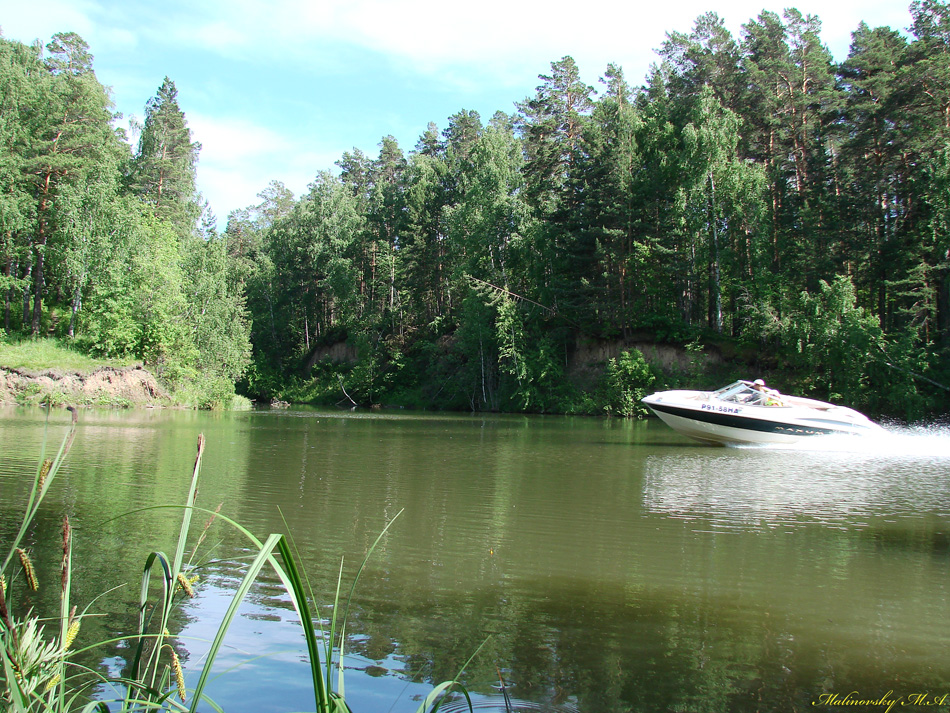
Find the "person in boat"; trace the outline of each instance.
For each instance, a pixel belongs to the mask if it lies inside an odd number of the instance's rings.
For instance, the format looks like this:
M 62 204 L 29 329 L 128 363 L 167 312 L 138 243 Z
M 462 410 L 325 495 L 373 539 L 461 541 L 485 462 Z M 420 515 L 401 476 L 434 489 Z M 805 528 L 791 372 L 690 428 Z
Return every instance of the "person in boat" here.
M 753 383 L 753 388 L 762 395 L 758 403 L 768 406 L 779 406 L 783 405 L 781 396 L 777 390 L 766 387 L 764 380 L 760 379 L 756 379 Z

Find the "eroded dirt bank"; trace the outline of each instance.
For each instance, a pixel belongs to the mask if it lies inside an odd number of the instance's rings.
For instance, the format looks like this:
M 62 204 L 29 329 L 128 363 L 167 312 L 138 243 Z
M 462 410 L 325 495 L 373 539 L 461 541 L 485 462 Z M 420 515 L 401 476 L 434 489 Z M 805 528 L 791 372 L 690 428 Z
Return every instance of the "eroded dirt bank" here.
M 118 406 L 122 407 L 165 406 L 170 404 L 169 396 L 152 374 L 140 366 L 119 368 L 113 367 L 101 367 L 89 373 L 69 372 L 51 369 L 36 372 L 25 370 L 0 368 L 0 403 L 8 404 L 21 403 L 41 403 L 51 400 L 55 404 Z

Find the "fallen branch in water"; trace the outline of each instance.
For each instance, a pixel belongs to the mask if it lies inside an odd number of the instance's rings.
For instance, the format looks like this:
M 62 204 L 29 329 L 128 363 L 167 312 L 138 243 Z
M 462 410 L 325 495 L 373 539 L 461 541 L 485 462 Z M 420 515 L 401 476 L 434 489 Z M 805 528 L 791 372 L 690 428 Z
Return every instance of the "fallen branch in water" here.
M 340 383 L 341 389 L 348 400 L 352 403 L 354 407 L 358 406 L 357 402 L 352 399 L 346 391 L 343 382 L 342 377 L 337 373 L 337 377 Z

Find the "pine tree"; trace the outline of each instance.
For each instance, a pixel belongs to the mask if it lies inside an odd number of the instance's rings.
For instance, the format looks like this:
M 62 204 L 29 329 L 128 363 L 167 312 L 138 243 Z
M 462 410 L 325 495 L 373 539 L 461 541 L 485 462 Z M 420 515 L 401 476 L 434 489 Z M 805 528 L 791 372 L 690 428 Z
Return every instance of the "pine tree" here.
M 843 229 L 845 266 L 858 276 L 857 283 L 882 319 L 887 313 L 886 282 L 897 277 L 890 272 L 898 266 L 900 246 L 897 238 L 894 207 L 901 202 L 901 186 L 908 183 L 907 167 L 908 137 L 902 128 L 906 121 L 900 117 L 907 111 L 896 99 L 901 89 L 900 73 L 906 57 L 907 42 L 899 33 L 888 28 L 871 29 L 862 23 L 854 33 L 850 55 L 840 67 L 841 82 L 848 93 L 843 115 L 849 133 L 840 148 L 846 206 L 849 217 Z
M 155 95 L 147 104 L 137 151 L 132 161 L 129 181 L 132 191 L 150 205 L 155 215 L 168 221 L 181 236 L 188 235 L 193 231 L 200 212 L 196 194 L 196 166 L 201 145 L 193 140 L 185 116 L 178 103 L 178 93 L 173 81 L 166 77 Z
M 583 270 L 575 286 L 587 307 L 584 323 L 604 333 L 627 332 L 635 311 L 632 303 L 635 293 L 643 294 L 638 281 L 648 267 L 643 250 L 648 249 L 641 233 L 642 213 L 634 192 L 635 176 L 642 171 L 643 163 L 638 144 L 638 135 L 642 128 L 642 119 L 633 101 L 632 91 L 618 65 L 609 65 L 601 81 L 606 87 L 604 94 L 596 104 L 583 133 L 575 174 L 583 199 L 576 214 L 576 257 Z
M 570 300 L 570 285 L 577 277 L 569 274 L 575 264 L 573 259 L 581 251 L 586 262 L 590 255 L 590 250 L 576 245 L 572 221 L 580 200 L 577 193 L 578 183 L 571 179 L 577 165 L 582 134 L 592 108 L 594 89 L 581 80 L 579 70 L 572 57 L 566 56 L 559 61 L 551 63 L 551 75 L 539 75 L 543 83 L 537 87 L 536 95 L 518 106 L 522 114 L 520 121 L 526 158 L 524 169 L 526 201 L 533 207 L 540 222 L 535 232 L 536 270 L 532 281 L 542 301 L 556 309 L 563 298 Z
M 670 65 L 670 91 L 676 95 L 698 97 L 704 86 L 711 88 L 722 105 L 734 111 L 738 109 L 744 89 L 740 71 L 741 55 L 740 48 L 718 15 L 710 11 L 696 19 L 692 32 L 688 35 L 677 32 L 670 32 L 658 53 Z

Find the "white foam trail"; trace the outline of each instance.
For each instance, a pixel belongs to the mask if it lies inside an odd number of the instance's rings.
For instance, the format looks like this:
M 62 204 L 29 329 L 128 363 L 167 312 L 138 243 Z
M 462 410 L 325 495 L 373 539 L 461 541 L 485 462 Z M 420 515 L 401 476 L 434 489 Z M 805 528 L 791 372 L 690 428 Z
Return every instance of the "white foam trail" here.
M 792 444 L 771 444 L 763 447 L 772 450 L 786 450 L 835 453 L 853 453 L 868 456 L 927 458 L 950 458 L 950 426 L 931 426 L 897 427 L 891 426 L 881 432 L 868 436 L 837 435 L 817 436 L 806 438 Z M 751 445 L 742 447 L 760 448 L 764 446 Z

